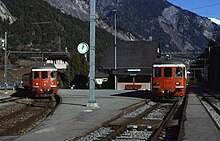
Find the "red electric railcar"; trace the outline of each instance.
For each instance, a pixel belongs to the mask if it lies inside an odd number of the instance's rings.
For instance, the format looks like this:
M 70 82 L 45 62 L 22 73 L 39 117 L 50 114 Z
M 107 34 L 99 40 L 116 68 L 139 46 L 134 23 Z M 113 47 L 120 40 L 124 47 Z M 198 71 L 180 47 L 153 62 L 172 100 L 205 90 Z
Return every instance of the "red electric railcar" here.
M 186 66 L 183 62 L 170 59 L 158 59 L 154 64 L 153 62 L 152 70 L 153 68 L 152 77 L 152 90 L 153 96 L 155 96 L 157 98 L 163 98 L 161 97 L 168 98 L 181 97 L 185 96 L 186 90 L 186 83 L 187 79 Z
M 30 89 L 32 93 L 33 94 L 37 97 L 41 97 L 41 96 L 45 97 L 46 96 L 50 96 L 56 94 L 58 91 L 58 84 L 57 71 L 56 67 L 52 64 L 48 64 L 40 63 L 41 64 L 37 64 L 31 69 L 31 73 L 28 75 L 24 75 L 23 78 L 23 82 L 25 87 Z

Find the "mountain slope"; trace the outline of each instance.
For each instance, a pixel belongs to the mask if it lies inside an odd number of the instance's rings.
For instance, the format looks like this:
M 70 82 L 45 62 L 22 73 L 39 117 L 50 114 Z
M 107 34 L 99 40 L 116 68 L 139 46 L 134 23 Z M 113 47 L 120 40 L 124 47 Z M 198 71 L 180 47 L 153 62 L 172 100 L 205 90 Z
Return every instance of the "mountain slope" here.
M 62 12 L 72 16 L 80 19 L 83 21 L 89 21 L 89 0 L 75 0 L 77 1 L 69 0 L 61 0 L 63 1 L 55 0 L 43 0 L 49 3 L 50 5 L 55 7 L 61 10 Z M 114 26 L 110 26 L 104 22 L 108 20 L 106 19 L 104 20 L 99 18 L 99 15 L 96 15 L 96 26 L 101 28 L 104 29 L 110 33 L 112 33 L 114 36 L 114 30 L 116 30 L 112 27 Z M 131 41 L 137 40 L 137 37 L 136 37 L 129 32 L 124 31 L 117 29 L 117 37 L 122 40 Z
M 118 3 L 108 4 L 109 0 L 98 0 L 98 11 L 101 16 L 108 17 L 112 16 L 111 12 L 117 5 L 118 13 L 118 25 L 126 29 L 130 29 L 132 31 L 137 33 L 146 38 L 151 37 L 160 41 L 163 52 L 177 51 L 186 52 L 194 52 L 203 51 L 207 46 L 208 40 L 213 38 L 212 32 L 220 29 L 216 24 L 212 23 L 208 18 L 202 17 L 191 12 L 182 9 L 164 0 L 118 0 Z
M 12 23 L 8 20 L 0 20 L 0 36 L 4 38 L 4 32 L 7 31 L 8 33 L 8 46 L 9 50 L 36 51 L 58 51 L 60 46 L 63 51 L 67 48 L 71 52 L 76 52 L 76 49 L 79 43 L 84 42 L 89 43 L 89 22 L 86 21 L 84 22 L 78 19 L 64 13 L 60 10 L 53 7 L 43 0 L 0 0 L 8 10 L 8 13 L 4 12 L 1 17 L 4 17 L 10 13 L 16 20 Z M 114 36 L 113 36 L 104 30 L 96 27 L 96 60 L 98 64 L 101 59 L 103 51 L 107 44 L 114 41 Z M 20 56 L 26 57 L 31 55 L 24 54 Z M 0 5 L 0 10 L 4 7 Z M 10 54 L 9 59 L 13 56 Z
M 12 16 L 10 12 L 1 0 L 0 1 L 0 8 L 1 6 L 0 11 L 0 16 L 3 21 L 7 21 L 8 19 L 10 25 L 11 24 L 16 20 L 16 18 Z
M 96 10 L 98 14 L 97 17 L 100 19 L 106 19 L 104 21 L 114 25 L 114 14 L 113 10 L 117 8 L 117 25 L 119 29 L 133 33 L 137 39 L 144 39 L 153 38 L 153 40 L 159 40 L 161 44 L 161 48 L 163 52 L 171 52 L 196 53 L 201 52 L 207 47 L 208 41 L 214 37 L 213 33 L 217 30 L 219 31 L 220 27 L 215 24 L 205 17 L 202 17 L 196 14 L 180 8 L 172 4 L 165 0 L 97 0 Z M 67 7 L 61 2 L 57 0 L 46 0 L 51 4 L 56 7 L 61 7 L 65 12 L 83 20 L 86 20 L 82 17 L 88 17 L 89 9 L 89 0 L 79 0 L 75 1 L 67 0 L 63 0 L 69 2 Z M 75 12 L 71 12 L 70 10 L 65 10 L 71 7 L 80 13 L 86 14 L 83 16 L 80 14 L 74 15 Z

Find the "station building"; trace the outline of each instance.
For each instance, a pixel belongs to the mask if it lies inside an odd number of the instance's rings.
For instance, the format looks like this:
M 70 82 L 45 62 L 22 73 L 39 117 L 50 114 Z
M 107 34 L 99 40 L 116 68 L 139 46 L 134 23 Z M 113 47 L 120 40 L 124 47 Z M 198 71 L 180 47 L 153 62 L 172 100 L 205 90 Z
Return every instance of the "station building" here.
M 117 42 L 116 51 L 116 70 L 115 67 L 115 46 L 113 45 L 107 45 L 101 65 L 102 71 L 108 73 L 108 80 L 110 88 L 114 88 L 115 86 L 115 75 L 116 77 L 116 89 L 119 90 L 129 89 L 146 90 L 150 90 L 151 88 L 151 83 L 152 65 L 156 58 L 158 57 L 159 53 L 159 48 L 160 46 L 158 41 L 123 41 L 118 43 Z
M 209 63 L 208 78 L 208 82 L 209 88 L 215 91 L 220 91 L 220 74 L 219 76 L 220 70 L 220 66 L 219 62 L 220 58 L 220 35 L 219 38 L 214 45 L 210 47 L 209 56 Z
M 46 59 L 45 57 L 45 62 L 47 63 L 51 63 L 55 65 L 55 67 L 59 70 L 66 70 L 68 65 L 69 53 L 68 53 L 62 52 L 64 53 L 56 54 L 51 54 L 47 55 Z

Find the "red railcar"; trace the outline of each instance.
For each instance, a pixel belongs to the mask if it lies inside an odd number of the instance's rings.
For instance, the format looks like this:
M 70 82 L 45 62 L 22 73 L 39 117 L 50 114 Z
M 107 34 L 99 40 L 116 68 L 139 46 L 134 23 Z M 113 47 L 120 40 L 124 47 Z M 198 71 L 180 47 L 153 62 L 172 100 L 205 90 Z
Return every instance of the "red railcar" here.
M 58 91 L 58 84 L 57 71 L 56 67 L 52 64 L 47 64 L 39 63 L 41 64 L 37 64 L 31 69 L 31 73 L 28 75 L 24 75 L 23 77 L 24 85 L 26 88 L 29 87 L 32 93 L 37 97 L 44 96 L 42 97 L 49 96 L 56 94 Z
M 186 91 L 186 82 L 187 78 L 186 67 L 184 63 L 183 62 L 170 59 L 160 59 L 153 63 L 152 69 L 153 67 L 152 78 L 152 91 L 154 97 L 159 98 L 165 97 L 166 98 L 183 97 L 185 95 Z

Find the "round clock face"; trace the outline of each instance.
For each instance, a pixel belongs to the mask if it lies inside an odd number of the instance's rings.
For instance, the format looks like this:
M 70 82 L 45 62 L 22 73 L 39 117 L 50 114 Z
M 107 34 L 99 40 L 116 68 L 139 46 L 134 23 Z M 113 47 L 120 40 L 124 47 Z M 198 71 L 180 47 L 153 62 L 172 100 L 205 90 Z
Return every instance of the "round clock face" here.
M 89 49 L 89 48 L 88 44 L 84 43 L 80 43 L 77 48 L 77 49 L 80 54 L 85 54 Z

